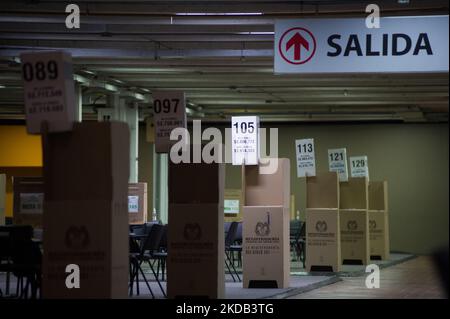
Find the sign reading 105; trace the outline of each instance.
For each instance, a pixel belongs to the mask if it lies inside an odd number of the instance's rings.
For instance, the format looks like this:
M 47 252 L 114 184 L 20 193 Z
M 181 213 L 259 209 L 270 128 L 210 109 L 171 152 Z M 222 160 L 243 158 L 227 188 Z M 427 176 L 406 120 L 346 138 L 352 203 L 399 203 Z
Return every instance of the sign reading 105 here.
M 159 100 L 161 99 L 155 99 L 153 104 L 154 106 L 154 113 L 158 114 L 162 112 L 163 113 L 169 113 L 171 112 L 176 113 L 180 102 L 180 99 L 176 98 L 171 98 L 173 99 L 165 99 Z
M 255 122 L 252 121 L 248 122 L 242 121 L 244 122 L 236 122 L 232 125 L 235 127 L 237 135 L 239 133 L 245 134 L 248 133 L 252 134 L 254 132 L 255 128 Z M 239 131 L 240 128 L 240 133 Z
M 23 78 L 27 83 L 34 80 L 42 81 L 48 79 L 53 80 L 57 79 L 58 75 L 58 66 L 55 60 L 51 60 L 46 63 L 42 61 L 38 61 L 34 63 L 28 62 L 24 63 L 22 68 Z

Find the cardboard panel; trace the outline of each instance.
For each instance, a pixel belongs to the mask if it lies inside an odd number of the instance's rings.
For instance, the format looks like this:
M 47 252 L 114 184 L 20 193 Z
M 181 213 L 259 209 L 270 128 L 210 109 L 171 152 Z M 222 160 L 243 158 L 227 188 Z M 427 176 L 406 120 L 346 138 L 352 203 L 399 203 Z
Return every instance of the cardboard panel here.
M 147 206 L 147 183 L 128 183 L 128 208 L 129 224 L 143 224 L 147 222 L 148 211 Z
M 312 269 L 322 269 L 325 267 L 330 267 L 334 273 L 341 270 L 341 255 L 340 238 L 339 209 L 306 209 L 306 267 L 307 271 L 312 271 Z
M 307 199 L 306 208 L 339 208 L 339 185 L 338 176 L 336 172 L 323 172 L 318 174 L 314 177 L 307 177 L 306 180 Z
M 119 203 L 111 201 L 54 201 L 45 203 L 44 230 L 43 293 L 44 298 L 127 298 L 128 276 L 128 235 L 126 202 Z M 65 269 L 68 264 L 77 264 L 80 268 L 80 289 L 68 289 L 65 284 L 66 276 Z
M 224 168 L 223 164 L 213 163 L 209 164 L 203 163 L 186 163 L 175 164 L 169 161 L 169 203 L 189 204 L 200 203 L 211 203 L 223 205 L 224 179 Z
M 223 205 L 221 201 L 221 204 L 169 204 L 168 242 L 167 281 L 167 294 L 169 298 L 185 297 L 225 298 L 224 267 L 224 260 Z
M 43 215 L 44 193 L 44 181 L 42 177 L 13 177 L 13 223 L 19 225 L 30 225 L 34 228 L 42 228 L 43 224 Z
M 126 298 L 128 294 L 128 203 L 127 199 L 129 171 L 129 131 L 126 123 L 110 122 L 75 123 L 73 132 L 43 136 L 45 192 L 44 219 L 43 298 Z M 69 264 L 79 264 L 81 277 L 79 289 L 68 289 L 65 285 L 65 267 Z
M 277 288 L 288 288 L 290 275 L 289 230 L 289 209 L 281 206 L 244 206 L 243 227 L 243 287 L 248 289 L 250 281 L 254 280 L 265 281 L 277 281 Z
M 369 218 L 367 210 L 342 210 L 341 208 L 340 213 L 341 248 L 341 258 L 342 262 L 346 260 L 353 262 L 359 261 L 364 265 L 370 264 L 369 239 Z
M 0 174 L 0 225 L 4 225 L 5 223 L 5 216 L 6 198 L 6 175 L 4 174 Z
M 129 131 L 126 123 L 116 122 L 85 122 L 74 124 L 72 132 L 53 134 L 47 135 L 47 142 L 49 146 L 44 157 L 44 165 L 50 169 L 49 173 L 44 172 L 48 189 L 46 189 L 46 200 L 50 201 L 57 200 L 110 200 L 127 194 L 127 190 L 129 170 L 129 159 L 124 163 L 123 158 L 128 158 L 129 140 Z
M 369 198 L 369 210 L 379 210 L 388 211 L 388 186 L 387 181 L 370 181 L 368 186 Z
M 358 178 L 349 178 L 347 182 L 340 182 L 340 209 L 368 209 L 368 180 L 364 177 L 360 177 Z
M 369 219 L 370 241 L 370 253 L 371 259 L 375 259 L 388 260 L 390 252 L 389 233 L 389 216 L 388 212 L 384 211 L 369 211 Z
M 278 158 L 278 168 L 276 172 L 272 174 L 259 174 L 259 166 L 245 166 L 244 172 L 245 184 L 245 206 L 280 206 L 289 207 L 290 201 L 290 163 L 289 159 L 283 158 Z

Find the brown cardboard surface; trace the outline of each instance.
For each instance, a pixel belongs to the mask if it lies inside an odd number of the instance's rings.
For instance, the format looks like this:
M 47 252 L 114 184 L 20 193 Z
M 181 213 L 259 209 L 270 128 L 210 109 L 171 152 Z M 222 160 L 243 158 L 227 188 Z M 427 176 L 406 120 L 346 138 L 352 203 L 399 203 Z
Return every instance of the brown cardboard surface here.
M 130 200 L 130 196 L 137 196 L 138 200 L 138 206 L 137 210 L 133 209 L 130 210 L 129 205 L 128 208 L 129 224 L 143 224 L 147 222 L 148 211 L 147 206 L 147 183 L 128 183 L 128 190 L 129 202 Z
M 278 170 L 273 174 L 259 174 L 259 166 L 245 166 L 243 175 L 245 179 L 245 206 L 280 206 L 289 207 L 290 201 L 290 163 L 289 159 L 283 158 L 278 158 Z
M 213 163 L 209 164 L 203 163 L 185 163 L 175 164 L 169 161 L 169 203 L 183 203 L 187 204 L 202 203 L 220 203 L 223 207 L 224 177 L 224 164 Z
M 289 224 L 289 208 L 278 206 L 244 206 L 243 223 L 243 287 L 248 289 L 250 280 L 272 281 L 276 281 L 278 288 L 288 288 L 290 275 Z
M 13 177 L 13 223 L 19 225 L 30 225 L 34 228 L 42 228 L 43 224 L 43 212 L 44 182 L 42 177 Z M 34 206 L 34 208 L 28 206 Z
M 340 182 L 340 209 L 368 209 L 368 181 L 365 177 L 361 177 L 357 178 L 350 177 L 347 182 Z
M 310 272 L 312 267 L 325 266 L 330 266 L 335 273 L 341 270 L 341 249 L 339 215 L 339 210 L 337 209 L 306 209 L 306 270 Z
M 306 208 L 339 208 L 339 185 L 338 176 L 336 172 L 322 172 L 313 177 L 306 177 L 306 183 L 307 199 Z
M 360 260 L 364 266 L 370 263 L 369 238 L 369 218 L 367 210 L 348 210 L 340 209 L 341 251 L 341 260 Z
M 74 124 L 72 132 L 53 134 L 47 134 L 48 150 L 44 156 L 44 162 L 51 172 L 45 176 L 47 186 L 46 193 L 46 200 L 50 201 L 57 200 L 110 200 L 127 194 L 129 167 L 128 151 L 129 147 L 129 132 L 127 123 L 117 122 L 83 122 Z M 127 158 L 126 165 L 122 159 Z M 113 143 L 107 141 L 114 141 Z
M 169 253 L 167 263 L 167 292 L 168 298 L 184 297 L 191 296 L 214 298 L 225 298 L 224 263 L 223 204 L 208 203 L 204 204 L 177 204 L 169 203 L 168 248 Z
M 382 260 L 388 260 L 390 252 L 389 233 L 389 215 L 387 211 L 369 211 L 369 221 L 370 243 L 370 256 L 373 256 Z
M 5 215 L 6 197 L 6 175 L 4 174 L 0 174 L 0 225 L 4 225 L 5 223 Z
M 129 168 L 129 131 L 126 123 L 112 122 L 85 122 L 74 124 L 73 131 L 69 133 L 43 135 L 45 192 L 44 217 L 43 298 L 126 298 L 128 294 L 128 214 L 127 203 Z M 79 264 L 81 276 L 80 289 L 66 289 L 64 267 L 70 263 Z
M 369 198 L 369 210 L 379 210 L 388 211 L 388 186 L 387 181 L 370 181 L 368 186 Z
M 128 298 L 128 233 L 127 222 L 128 218 L 126 202 L 102 201 L 77 201 L 45 202 L 44 228 L 43 289 L 43 298 Z M 77 264 L 80 268 L 80 288 L 74 289 L 68 289 L 65 284 L 66 277 L 65 268 L 69 264 Z

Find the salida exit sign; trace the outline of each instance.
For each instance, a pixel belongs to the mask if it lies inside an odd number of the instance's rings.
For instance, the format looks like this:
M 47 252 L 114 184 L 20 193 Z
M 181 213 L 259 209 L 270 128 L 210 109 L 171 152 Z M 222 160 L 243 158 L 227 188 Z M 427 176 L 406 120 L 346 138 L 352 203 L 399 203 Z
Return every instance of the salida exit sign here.
M 423 17 L 393 17 L 381 18 L 380 28 L 368 29 L 364 18 L 332 19 L 278 20 L 275 25 L 274 73 L 326 73 L 417 72 L 448 72 L 449 54 L 448 55 L 449 23 L 448 16 L 425 16 Z

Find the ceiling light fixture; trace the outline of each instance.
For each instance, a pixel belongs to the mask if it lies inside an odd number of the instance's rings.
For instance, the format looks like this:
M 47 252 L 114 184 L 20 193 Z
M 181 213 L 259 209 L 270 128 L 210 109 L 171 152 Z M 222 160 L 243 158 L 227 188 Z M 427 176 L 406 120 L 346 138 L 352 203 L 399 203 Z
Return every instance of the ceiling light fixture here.
M 236 12 L 233 12 L 229 13 L 175 13 L 175 15 L 180 16 L 257 16 L 262 15 L 264 14 L 260 12 L 250 13 L 249 12 L 243 13 Z

